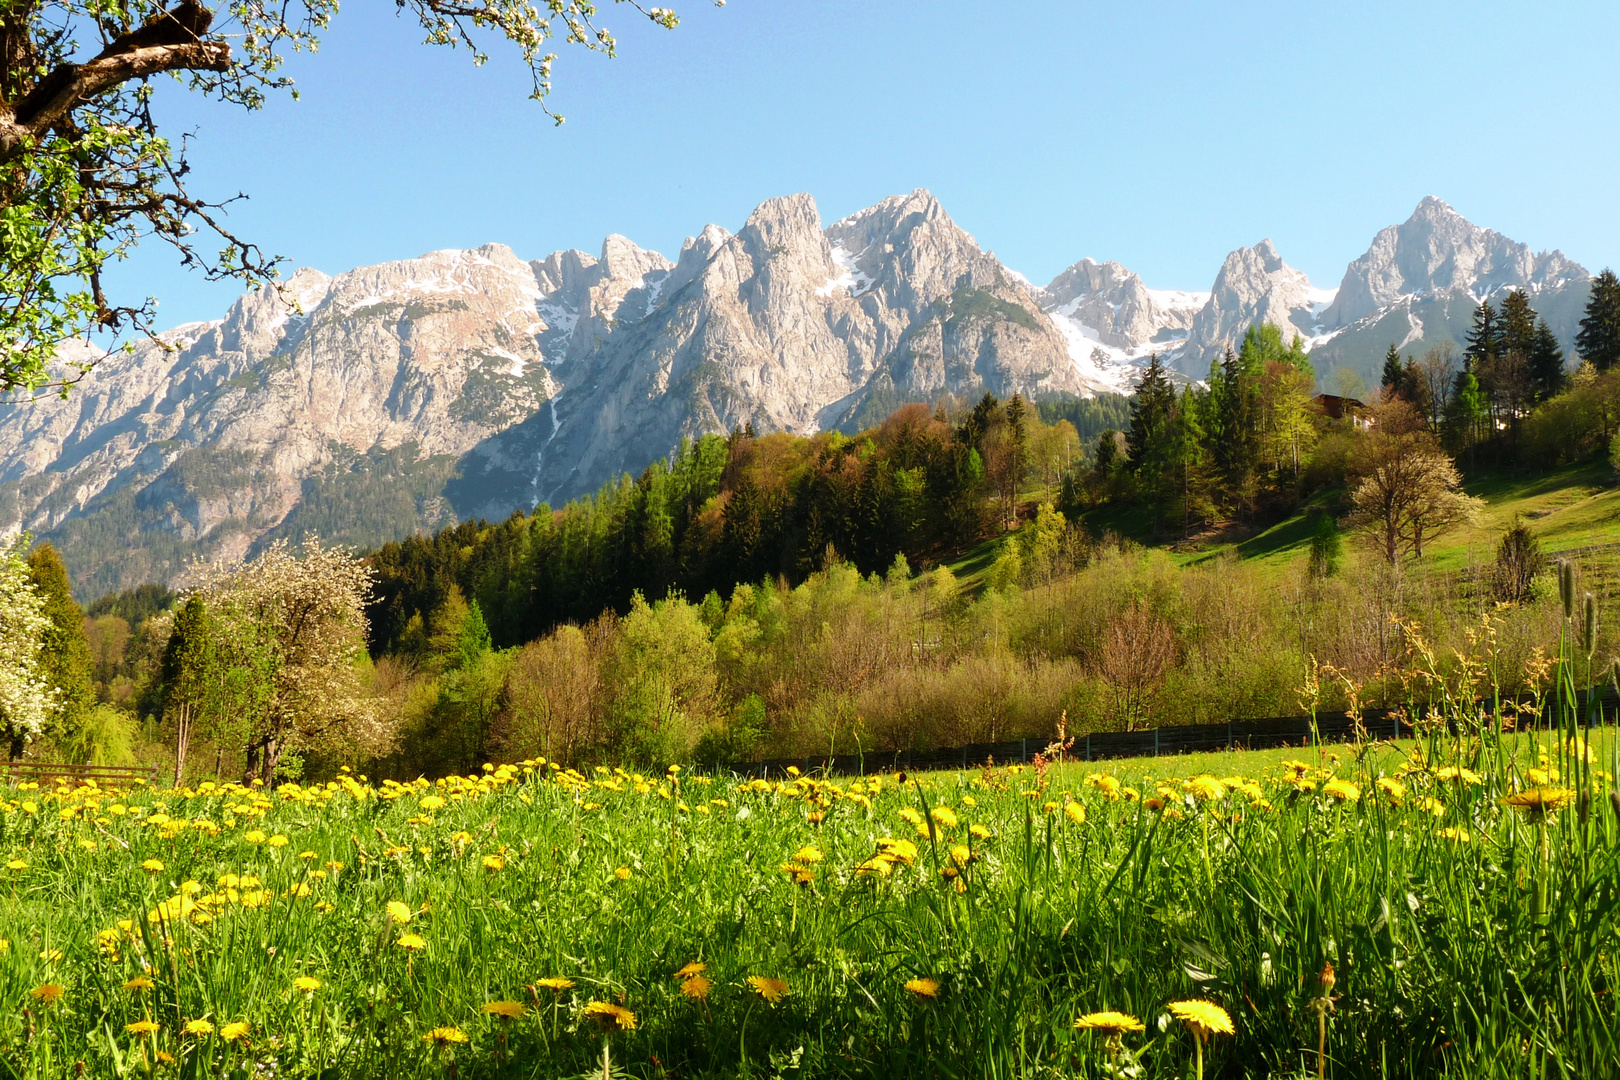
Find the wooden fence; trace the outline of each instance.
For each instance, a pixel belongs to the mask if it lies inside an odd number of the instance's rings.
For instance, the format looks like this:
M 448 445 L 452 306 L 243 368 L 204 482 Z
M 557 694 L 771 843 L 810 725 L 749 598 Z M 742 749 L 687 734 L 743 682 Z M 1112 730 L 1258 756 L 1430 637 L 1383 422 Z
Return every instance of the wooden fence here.
M 42 762 L 34 760 L 0 761 L 0 775 L 8 776 L 14 782 L 25 781 L 79 784 L 92 781 L 99 785 L 126 786 L 139 782 L 149 784 L 156 781 L 158 772 L 156 766 L 103 766 Z
M 1356 726 L 1346 713 L 1319 713 L 1314 731 L 1309 716 L 1234 721 L 1223 724 L 1162 727 L 1129 732 L 1103 732 L 1075 737 L 1067 756 L 1075 760 L 1092 761 L 1132 757 L 1163 756 L 1234 749 L 1253 750 L 1311 746 L 1313 738 L 1322 743 L 1345 743 L 1356 739 Z M 1049 744 L 1051 738 L 1037 738 L 928 750 L 869 751 L 863 754 L 777 759 L 732 765 L 730 770 L 744 776 L 762 777 L 781 774 L 791 765 L 803 771 L 850 775 L 895 771 L 978 768 L 990 764 L 1028 763 Z M 1410 727 L 1392 710 L 1365 710 L 1361 723 L 1368 739 L 1393 739 L 1412 734 Z M 1597 692 L 1598 718 L 1606 724 L 1620 719 L 1620 699 L 1610 687 Z M 1586 695 L 1580 695 L 1579 714 L 1586 717 Z

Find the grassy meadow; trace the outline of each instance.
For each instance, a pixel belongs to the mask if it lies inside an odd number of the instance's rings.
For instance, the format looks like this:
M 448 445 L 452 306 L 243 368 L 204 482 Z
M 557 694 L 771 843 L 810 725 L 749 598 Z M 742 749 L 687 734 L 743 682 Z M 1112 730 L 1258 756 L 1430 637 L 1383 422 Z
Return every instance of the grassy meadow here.
M 1620 970 L 1620 825 L 1609 792 L 1617 754 L 1613 737 L 1501 736 L 1465 722 L 1463 738 L 1436 733 L 1395 744 L 845 779 L 786 776 L 770 781 L 600 768 L 577 773 L 535 759 L 432 782 L 374 784 L 357 775 L 320 785 L 125 790 L 26 784 L 1 792 L 0 1067 L 7 1076 L 340 1077 L 977 1077 L 1600 1076 L 1619 1055 L 1612 994 Z

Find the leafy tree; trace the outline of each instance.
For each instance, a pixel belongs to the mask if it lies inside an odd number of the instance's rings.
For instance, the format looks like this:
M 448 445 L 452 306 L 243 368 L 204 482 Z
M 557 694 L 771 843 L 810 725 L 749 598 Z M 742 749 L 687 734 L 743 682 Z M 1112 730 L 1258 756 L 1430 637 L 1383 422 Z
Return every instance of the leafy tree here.
M 1611 370 L 1620 365 L 1620 280 L 1612 270 L 1607 268 L 1594 279 L 1575 343 L 1577 354 L 1600 372 Z
M 1409 404 L 1395 398 L 1378 407 L 1373 424 L 1356 449 L 1353 465 L 1352 522 L 1368 536 L 1389 564 L 1397 565 L 1404 551 L 1421 559 L 1424 545 L 1458 524 L 1475 519 L 1484 501 L 1461 493 L 1458 471 Z
M 608 664 L 608 682 L 615 690 L 613 709 L 617 741 L 622 752 L 629 758 L 652 765 L 688 760 L 699 739 L 714 722 L 718 702 L 715 646 L 695 607 L 677 596 L 650 605 L 637 593 L 621 623 L 618 641 Z
M 175 734 L 175 757 L 174 783 L 177 788 L 182 784 L 187 756 L 197 715 L 208 708 L 214 668 L 218 662 L 213 631 L 206 606 L 201 596 L 191 595 L 176 614 L 161 668 L 162 710 L 165 720 L 173 726 Z
M 1322 512 L 1317 515 L 1317 524 L 1312 536 L 1308 566 L 1308 572 L 1312 578 L 1323 578 L 1332 576 L 1338 572 L 1342 561 L 1342 537 L 1338 522 L 1331 513 Z
M 268 93 L 291 89 L 280 68 L 287 51 L 312 51 L 338 6 L 336 0 L 240 0 L 221 14 L 198 0 L 178 0 L 167 10 L 156 0 L 13 0 L 0 17 L 0 208 L 5 224 L 0 261 L 0 396 L 29 396 L 48 385 L 65 386 L 94 361 L 69 362 L 67 374 L 53 368 L 59 342 L 98 330 L 149 329 L 153 305 L 107 296 L 101 271 L 148 235 L 172 244 L 184 265 L 198 267 L 210 278 L 235 277 L 251 282 L 274 278 L 278 261 L 230 231 L 221 217 L 222 205 L 193 196 L 187 187 L 187 140 L 172 141 L 161 135 L 152 77 L 172 73 L 191 93 L 250 110 L 262 107 Z M 537 5 L 518 0 L 400 0 L 398 7 L 416 17 L 431 44 L 469 47 L 476 63 L 483 63 L 482 41 L 505 39 L 530 67 L 534 98 L 545 103 L 554 55 L 544 50 L 555 29 L 570 43 L 612 55 L 615 39 L 595 24 L 592 0 L 557 0 Z M 674 13 L 629 2 L 658 25 L 674 27 Z
M 286 753 L 380 754 L 389 747 L 393 731 L 361 688 L 356 662 L 363 654 L 366 637 L 365 607 L 373 572 L 345 549 L 325 547 L 312 537 L 295 554 L 281 541 L 274 544 L 258 558 L 242 565 L 206 564 L 197 568 L 200 597 L 222 618 L 241 621 L 243 636 L 264 641 L 269 655 L 264 674 L 265 704 L 244 737 L 248 772 L 257 772 L 268 785 Z
M 0 551 L 0 728 L 8 738 L 10 759 L 20 759 L 28 742 L 38 737 L 58 708 L 58 695 L 44 675 L 42 659 L 44 637 L 53 624 L 45 611 L 46 600 L 34 586 L 25 554 L 32 537 L 22 532 Z
M 92 663 L 84 630 L 84 614 L 72 597 L 67 570 L 55 548 L 47 543 L 36 546 L 28 556 L 29 577 L 34 590 L 44 601 L 43 613 L 50 622 L 42 637 L 40 656 L 40 673 L 57 694 L 57 712 L 45 731 L 55 742 L 71 742 L 96 704 Z

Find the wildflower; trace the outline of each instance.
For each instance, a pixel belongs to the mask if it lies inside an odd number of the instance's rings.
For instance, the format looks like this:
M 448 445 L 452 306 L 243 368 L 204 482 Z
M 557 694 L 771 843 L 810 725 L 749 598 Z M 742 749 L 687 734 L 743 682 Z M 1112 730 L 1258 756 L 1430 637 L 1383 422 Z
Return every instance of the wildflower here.
M 57 984 L 44 984 L 30 991 L 30 997 L 49 1005 L 61 999 L 64 993 L 63 987 Z
M 1335 778 L 1325 783 L 1322 788 L 1323 794 L 1328 796 L 1341 803 L 1348 802 L 1353 803 L 1359 801 L 1360 793 L 1358 786 L 1351 782 Z
M 821 861 L 824 857 L 822 852 L 816 846 L 806 846 L 799 849 L 792 857 L 794 861 L 807 864 L 812 864 Z
M 262 830 L 254 829 L 244 834 L 243 839 L 252 844 L 258 844 L 263 843 L 267 840 L 267 836 Z
M 1398 803 L 1405 799 L 1406 790 L 1403 784 L 1397 779 L 1390 777 L 1380 777 L 1376 783 L 1377 788 L 1393 801 Z
M 955 828 L 958 824 L 957 816 L 950 807 L 941 805 L 933 808 L 930 815 L 937 824 L 944 828 Z
M 438 1046 L 443 1046 L 454 1043 L 464 1043 L 468 1042 L 468 1036 L 458 1028 L 453 1026 L 444 1026 L 434 1028 L 422 1037 L 422 1041 L 431 1042 Z
M 1465 829 L 1454 827 L 1447 827 L 1439 830 L 1437 834 L 1441 838 L 1463 843 L 1467 843 L 1471 842 L 1471 834 Z
M 911 978 L 903 984 L 903 989 L 912 994 L 919 999 L 928 1000 L 934 1000 L 938 999 L 939 985 L 936 979 L 926 977 Z
M 161 873 L 164 869 L 164 865 L 161 861 L 154 858 L 150 858 L 141 863 L 142 869 L 152 873 Z
M 790 990 L 784 981 L 775 978 L 759 976 L 750 976 L 747 980 L 748 986 L 758 995 L 773 1005 L 779 1002 Z
M 1520 811 L 1533 821 L 1541 821 L 1566 806 L 1574 797 L 1574 792 L 1565 788 L 1538 787 L 1519 792 L 1503 799 L 1503 804 Z
M 1184 1022 L 1194 1034 L 1196 1041 L 1196 1073 L 1198 1080 L 1202 1080 L 1203 1047 L 1205 1040 L 1214 1034 L 1232 1034 L 1234 1030 L 1229 1014 L 1222 1008 L 1214 1003 L 1202 1000 L 1189 1000 L 1170 1003 L 1169 1008 L 1173 1015 Z
M 415 933 L 405 933 L 400 936 L 397 941 L 398 946 L 408 951 L 415 952 L 425 949 L 425 940 Z
M 482 864 L 484 868 L 493 872 L 502 870 L 505 865 L 505 861 L 503 857 L 495 854 L 485 856 L 482 860 Z
M 6 864 L 6 869 L 14 871 L 18 871 L 26 869 L 29 863 L 22 859 L 13 859 Z
M 269 837 L 267 843 L 269 847 L 278 849 L 288 846 L 289 842 L 288 837 L 278 834 Z
M 632 876 L 632 871 L 626 866 L 620 866 L 614 870 L 614 876 L 620 881 L 629 880 Z
M 990 838 L 991 834 L 990 830 L 982 824 L 976 823 L 969 828 L 970 835 L 978 839 L 982 840 Z
M 681 982 L 680 993 L 684 996 L 702 1001 L 706 999 L 712 987 L 712 981 L 702 975 L 694 975 Z
M 920 813 L 915 809 L 911 807 L 904 807 L 899 810 L 899 816 L 905 821 L 913 825 L 918 826 L 923 825 L 923 819 Z
M 1086 817 L 1084 806 L 1077 801 L 1070 801 L 1064 805 L 1064 816 L 1072 823 L 1076 825 L 1084 824 Z
M 228 1042 L 235 1041 L 246 1035 L 250 1029 L 248 1023 L 241 1021 L 226 1024 L 219 1029 L 219 1034 L 222 1039 Z
M 320 981 L 314 977 L 306 976 L 300 976 L 293 979 L 293 985 L 295 989 L 307 993 L 312 993 L 320 989 L 321 985 Z
M 508 1000 L 502 1000 L 487 1003 L 481 1008 L 485 1014 L 499 1016 L 506 1019 L 518 1019 L 525 1015 L 528 1008 L 520 1002 Z
M 1428 813 L 1435 817 L 1442 817 L 1445 813 L 1445 806 L 1441 801 L 1431 796 L 1425 796 L 1417 802 L 1417 809 L 1422 812 Z
M 1169 1009 L 1174 1016 L 1185 1023 L 1202 1039 L 1214 1034 L 1233 1034 L 1234 1030 L 1230 1016 L 1222 1007 L 1204 1000 L 1188 1000 L 1169 1003 Z
M 1145 1030 L 1143 1023 L 1135 1017 L 1115 1011 L 1101 1011 L 1083 1015 L 1074 1022 L 1075 1029 L 1103 1031 L 1111 1035 L 1116 1035 L 1133 1032 L 1141 1032 Z
M 401 901 L 389 901 L 386 906 L 386 910 L 389 917 L 394 923 L 402 925 L 409 923 L 413 915 L 411 909 Z
M 436 811 L 444 807 L 447 804 L 443 798 L 437 795 L 428 795 L 419 801 L 418 805 L 422 810 L 430 812 Z
M 1214 775 L 1204 774 L 1184 782 L 1182 788 L 1204 801 L 1217 801 L 1227 796 L 1226 788 Z
M 144 975 L 139 975 L 129 980 L 123 984 L 123 988 L 128 991 L 137 992 L 153 989 L 154 985 L 153 980 Z
M 638 1026 L 635 1014 L 623 1006 L 607 1002 L 591 1001 L 582 1012 L 584 1016 L 597 1022 L 604 1030 L 621 1032 L 634 1030 Z
M 545 977 L 536 981 L 538 986 L 560 993 L 571 988 L 575 985 L 572 979 L 564 977 Z
M 125 1029 L 127 1033 L 138 1035 L 152 1034 L 160 1030 L 160 1024 L 150 1020 L 141 1020 L 126 1024 Z
M 184 1030 L 185 1034 L 196 1036 L 204 1036 L 213 1033 L 215 1027 L 208 1019 L 195 1019 L 186 1023 Z
M 311 850 L 306 850 L 299 853 L 297 857 L 302 860 L 311 860 L 317 858 L 317 853 Z

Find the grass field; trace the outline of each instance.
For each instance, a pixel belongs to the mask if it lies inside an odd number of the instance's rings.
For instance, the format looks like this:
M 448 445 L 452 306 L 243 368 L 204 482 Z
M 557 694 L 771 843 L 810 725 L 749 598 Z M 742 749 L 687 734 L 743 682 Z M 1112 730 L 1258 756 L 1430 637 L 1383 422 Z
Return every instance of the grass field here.
M 1581 748 L 1548 735 L 1499 740 L 1489 735 L 1376 746 L 1174 758 L 837 781 L 800 777 L 782 783 L 599 769 L 582 775 L 533 761 L 437 782 L 372 786 L 361 778 L 280 790 L 208 785 L 192 790 L 9 789 L 1 792 L 0 1071 L 12 1076 L 349 1077 L 830 1077 L 1313 1076 L 1325 1076 L 1594 1077 L 1620 1059 L 1611 994 L 1620 971 L 1620 824 L 1606 794 L 1617 751 L 1611 738 Z M 1502 800 L 1527 790 L 1561 811 L 1515 810 Z M 1075 1021 L 1108 1009 L 1126 1018 Z

